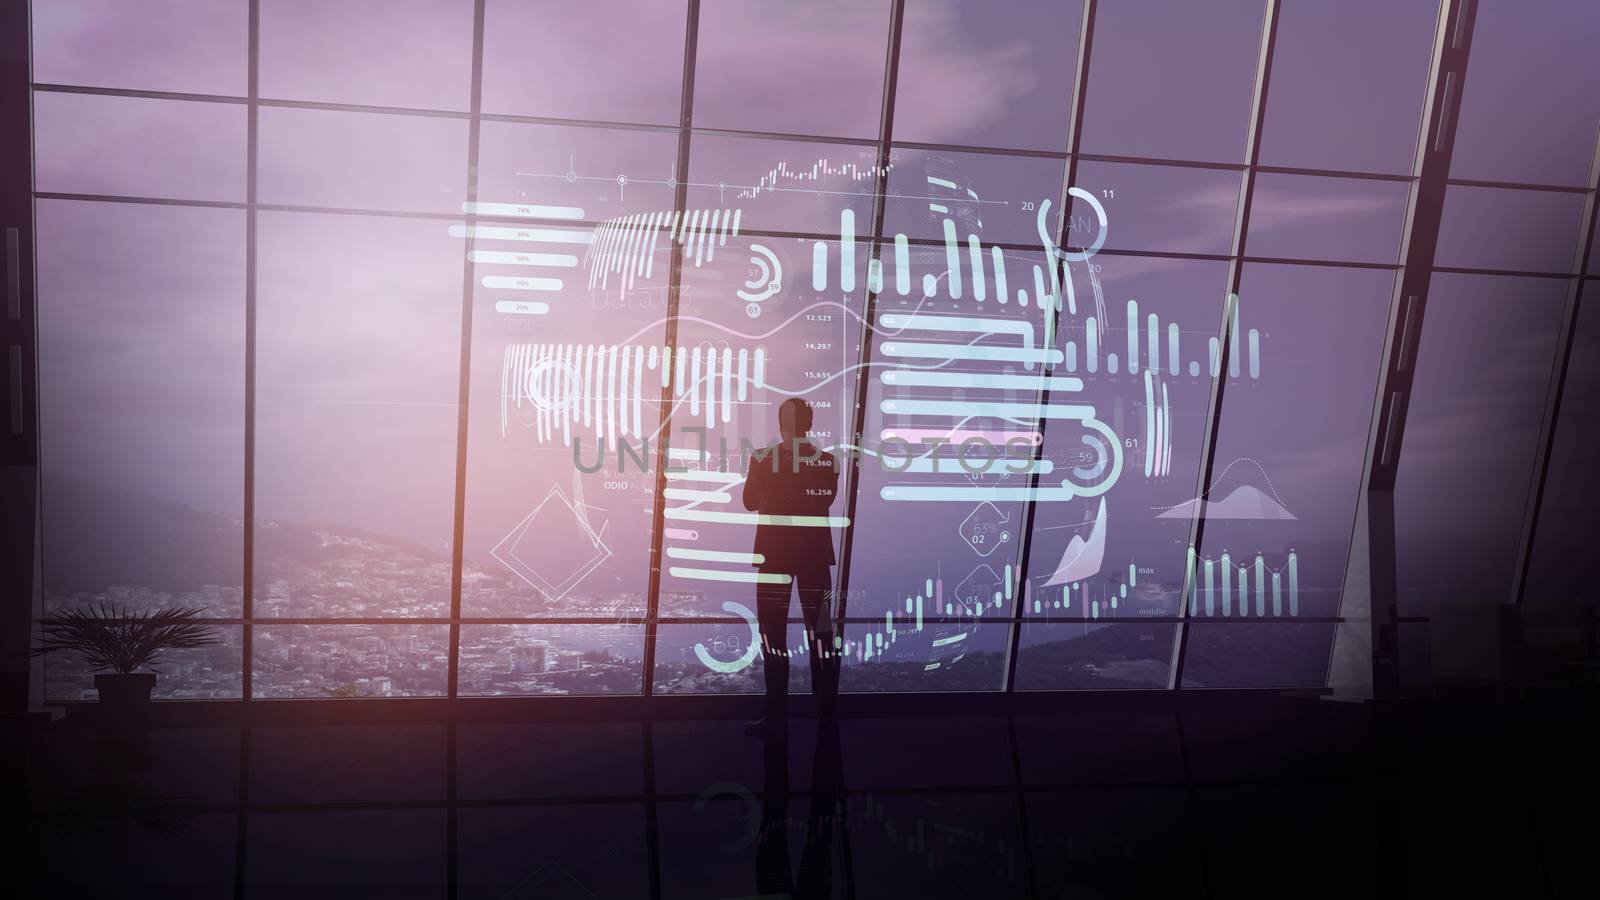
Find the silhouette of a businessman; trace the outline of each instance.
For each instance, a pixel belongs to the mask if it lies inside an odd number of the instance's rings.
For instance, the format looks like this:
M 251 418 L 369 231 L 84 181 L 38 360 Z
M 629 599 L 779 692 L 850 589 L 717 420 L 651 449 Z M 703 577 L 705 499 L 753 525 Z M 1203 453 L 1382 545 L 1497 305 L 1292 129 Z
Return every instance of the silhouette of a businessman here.
M 748 724 L 755 733 L 781 727 L 787 722 L 789 657 L 787 623 L 792 584 L 798 590 L 803 617 L 812 641 L 804 650 L 810 657 L 812 687 L 820 720 L 834 721 L 840 655 L 832 645 L 836 631 L 831 608 L 831 567 L 835 563 L 831 528 L 815 523 L 815 517 L 827 517 L 837 490 L 840 461 L 808 439 L 813 417 L 811 405 L 799 398 L 788 399 L 779 408 L 780 441 L 752 454 L 741 498 L 747 510 L 778 518 L 777 522 L 758 524 L 754 543 L 758 572 L 778 577 L 757 584 L 757 620 L 762 639 L 766 698 L 766 717 Z

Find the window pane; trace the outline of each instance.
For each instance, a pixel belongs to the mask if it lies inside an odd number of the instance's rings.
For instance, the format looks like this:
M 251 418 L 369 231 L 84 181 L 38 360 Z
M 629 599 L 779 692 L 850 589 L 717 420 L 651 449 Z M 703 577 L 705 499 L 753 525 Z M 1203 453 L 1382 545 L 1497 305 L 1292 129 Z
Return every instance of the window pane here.
M 1110 435 L 1084 421 L 1047 422 L 1044 456 L 1052 465 L 1052 479 L 1104 492 L 1038 503 L 1034 514 L 1029 580 L 1023 613 L 1028 617 L 1132 620 L 1179 616 L 1193 503 L 1203 451 L 1202 427 L 1211 391 L 1211 346 L 1221 326 L 1227 266 L 1221 262 L 1101 256 L 1073 266 L 1079 310 L 1057 339 L 1067 358 L 1056 374 L 1081 380 L 1082 388 L 1052 391 L 1052 406 L 1093 406 L 1094 418 Z M 1102 647 L 1112 654 L 1102 665 L 1126 657 L 1119 644 L 1138 632 L 1122 629 L 1070 650 L 1077 655 Z M 1241 323 L 1249 328 L 1259 315 L 1258 303 L 1242 304 Z M 1247 367 L 1230 384 L 1249 380 Z
M 43 191 L 208 200 L 244 200 L 246 157 L 245 141 L 246 107 L 240 104 L 189 102 L 39 91 L 34 94 L 36 189 Z
M 258 698 L 296 698 L 319 699 L 439 696 L 445 695 L 449 644 L 448 625 L 263 625 L 254 627 L 253 695 Z
M 676 161 L 677 136 L 670 132 L 505 123 L 488 121 L 481 124 L 479 172 L 479 214 L 498 217 L 540 218 L 538 206 L 567 207 L 546 215 L 605 221 L 626 214 L 666 213 L 672 210 L 676 190 L 669 184 Z M 528 213 L 500 208 L 503 204 L 534 205 Z M 665 285 L 666 268 L 659 266 L 655 280 Z
M 1052 3 L 1011 0 L 984 4 L 908 4 L 903 18 L 893 136 L 903 141 L 1060 151 L 1065 151 L 1071 96 L 1062 85 L 1070 85 L 1082 16 L 1082 2 Z
M 1000 276 L 1024 298 L 1037 291 L 1044 278 L 1037 253 L 965 254 L 952 248 L 948 254 L 921 253 L 910 263 L 927 268 L 921 289 L 881 294 L 873 358 L 877 365 L 868 388 L 863 443 L 871 452 L 861 459 L 848 614 L 880 621 L 847 630 L 846 690 L 994 690 L 1001 684 L 1011 619 L 1019 601 L 1016 567 L 1020 550 L 1029 457 L 1040 438 L 1036 412 L 1037 383 L 1031 378 L 1046 357 L 1043 315 L 1034 302 L 978 301 L 979 273 L 1000 292 Z M 871 560 L 895 560 L 894 565 L 873 565 Z
M 256 475 L 256 617 L 438 616 L 448 615 L 457 415 L 461 268 L 460 247 L 443 222 L 263 211 L 258 228 Z
M 839 233 L 841 214 L 848 209 L 854 214 L 857 234 L 868 235 L 872 226 L 871 210 L 877 175 L 877 148 L 868 145 L 802 142 L 696 135 L 690 154 L 689 210 L 740 209 L 739 225 L 746 231 L 796 231 L 806 233 Z
M 1139 4 L 1103 4 L 1097 8 L 1082 146 L 1084 152 L 1202 161 L 1239 162 L 1243 161 L 1263 18 L 1262 0 L 1231 0 L 1201 4 L 1175 0 Z
M 825 0 L 798 4 L 779 0 L 710 0 L 702 4 L 697 47 L 694 117 L 695 126 L 784 133 L 873 138 L 877 135 L 888 40 L 890 3 Z
M 1447 191 L 1435 265 L 1444 266 L 1566 273 L 1571 271 L 1584 203 L 1583 194 L 1452 186 Z
M 832 240 L 733 236 L 715 245 L 716 257 L 696 251 L 685 257 L 678 341 L 680 354 L 687 354 L 686 378 L 675 379 L 672 430 L 673 469 L 690 470 L 668 474 L 665 517 L 662 613 L 674 616 L 752 614 L 758 575 L 753 554 L 757 515 L 775 513 L 773 509 L 746 510 L 741 500 L 752 465 L 748 455 L 779 441 L 779 405 L 796 396 L 813 405 L 809 436 L 819 450 L 833 453 L 841 465 L 832 493 L 822 486 L 805 514 L 821 519 L 806 533 L 832 546 L 836 562 L 842 555 L 846 446 L 851 440 L 856 383 L 852 368 L 861 355 L 869 243 L 854 237 L 847 248 Z M 769 228 L 794 227 L 784 219 L 764 218 Z M 865 236 L 871 224 L 857 219 L 858 235 Z M 782 148 L 777 142 L 759 142 L 767 149 Z M 836 215 L 830 229 L 843 223 Z
M 1600 26 L 1600 11 L 1591 5 L 1553 0 L 1523 3 L 1478 3 L 1465 88 L 1456 131 L 1451 173 L 1452 177 L 1570 185 L 1586 185 L 1595 147 L 1595 125 L 1600 116 L 1600 95 L 1591 87 L 1600 80 L 1600 55 L 1592 51 Z
M 939 622 L 925 621 L 922 632 L 898 622 L 893 639 L 883 625 L 852 624 L 845 627 L 845 654 L 841 675 L 841 692 L 1000 691 L 1004 685 L 1006 661 L 1011 639 L 1011 624 L 1002 618 L 979 622 L 958 612 Z M 882 636 L 884 648 L 873 650 L 870 659 L 865 654 L 865 643 Z M 963 581 L 969 588 L 977 582 Z
M 1097 624 L 1031 622 L 1024 624 L 1014 686 L 1016 690 L 1121 690 L 1130 689 L 1165 690 L 1170 677 L 1175 624 L 1141 624 L 1137 623 Z
M 1273 624 L 1297 617 L 1336 617 L 1361 485 L 1360 477 L 1395 276 L 1392 272 L 1344 268 L 1249 265 L 1241 286 L 1241 351 L 1260 367 L 1260 376 L 1231 380 L 1225 393 L 1212 480 L 1201 502 L 1189 504 L 1205 513 L 1204 543 L 1196 563 L 1196 592 L 1189 613 L 1207 619 L 1250 618 Z M 1189 630 L 1184 680 L 1211 687 L 1302 683 L 1302 656 L 1326 661 L 1332 629 L 1216 629 L 1209 626 Z M 1241 376 L 1255 372 L 1244 365 Z
M 475 279 L 462 589 L 462 612 L 478 618 L 643 616 L 646 609 L 661 390 L 667 238 L 661 228 L 655 234 L 662 251 L 651 274 L 631 283 L 599 263 L 610 256 L 590 255 L 598 229 L 541 225 L 529 228 L 483 225 L 471 244 Z M 646 235 L 643 228 L 603 230 L 601 252 Z
M 1433 277 L 1395 493 L 1400 614 L 1432 617 L 1429 627 L 1436 638 L 1450 639 L 1455 616 L 1494 615 L 1493 606 L 1507 599 L 1563 297 L 1566 281 L 1436 273 Z M 1441 626 L 1440 614 L 1454 620 Z
M 465 695 L 637 694 L 641 692 L 644 627 L 640 625 L 463 625 L 461 631 L 458 693 Z
M 1435 27 L 1437 4 L 1429 2 L 1394 3 L 1387 0 L 1348 0 L 1340 3 L 1290 3 L 1281 5 L 1261 149 L 1262 164 L 1377 173 L 1409 174 L 1413 168 Z
M 1233 227 L 1240 198 L 1241 176 L 1239 172 L 1164 166 L 1146 166 L 1082 161 L 1079 166 L 1075 185 L 1095 196 L 1107 212 L 1108 224 L 1104 246 L 1111 249 L 1226 254 L 1231 250 Z M 1089 204 L 1073 198 L 1073 234 L 1067 244 L 1080 247 L 1097 236 L 1096 214 Z
M 1362 262 L 1396 264 L 1410 186 L 1406 182 L 1303 177 L 1262 173 L 1257 176 L 1252 202 L 1246 251 L 1254 257 Z
M 958 241 L 965 242 L 968 235 L 976 235 L 986 243 L 1018 243 L 1033 247 L 1039 245 L 1037 208 L 1048 198 L 1053 208 L 1047 226 L 1057 228 L 1059 210 L 1054 208 L 1061 193 L 1067 164 L 1059 159 L 934 151 L 896 147 L 892 152 L 886 203 L 885 233 L 892 235 L 904 232 L 908 237 L 938 241 L 944 239 L 944 222 L 948 219 L 955 223 Z M 942 248 L 932 255 L 942 258 Z
M 525 3 L 518 0 L 488 0 L 485 16 L 483 90 L 483 110 L 488 113 L 676 125 L 680 114 L 686 10 L 682 0 L 628 0 L 604 4 Z
M 214 0 L 149 0 L 134 5 L 123 0 L 56 0 L 32 5 L 33 75 L 36 82 L 165 91 L 241 95 L 246 92 L 248 7 L 244 2 L 219 3 Z
M 1188 689 L 1231 687 L 1238 688 L 1314 688 L 1326 685 L 1328 672 L 1328 651 L 1333 642 L 1334 624 L 1263 621 L 1233 624 L 1219 619 L 1198 619 L 1189 624 L 1188 649 L 1181 688 Z
M 138 611 L 170 604 L 205 606 L 209 616 L 237 616 L 241 611 L 244 388 L 244 217 L 240 211 L 131 204 L 41 200 L 37 202 L 44 589 L 47 604 L 110 601 Z
M 1586 296 L 1577 323 L 1547 477 L 1524 600 L 1528 612 L 1576 626 L 1581 605 L 1591 601 L 1589 559 L 1594 511 L 1600 507 L 1600 477 L 1592 463 L 1592 449 L 1600 438 L 1600 424 L 1589 411 L 1600 392 L 1600 304 L 1593 299 L 1600 294 L 1600 283 L 1589 281 L 1584 287 Z
M 242 630 L 240 626 L 211 625 L 217 643 L 197 648 L 169 650 L 161 654 L 147 669 L 158 674 L 152 694 L 153 699 L 172 700 L 201 699 L 239 699 L 242 694 Z M 98 672 L 76 650 L 49 654 L 44 660 L 44 696 L 47 701 L 97 700 L 98 694 L 94 682 Z M 218 612 L 208 609 L 205 615 L 216 616 Z M 59 612 L 68 607 L 63 606 L 54 611 Z
M 459 213 L 465 196 L 467 121 L 463 120 L 308 109 L 263 107 L 260 111 L 259 188 L 261 202 L 324 207 Z
M 658 694 L 720 693 L 754 694 L 763 692 L 765 682 L 760 637 L 750 624 L 742 622 L 709 622 L 702 624 L 662 624 L 657 627 L 657 644 L 652 690 Z M 796 654 L 790 661 L 790 688 L 796 690 L 797 675 L 809 685 L 809 657 Z M 788 645 L 792 650 L 806 645 L 798 625 L 790 625 L 787 636 Z M 754 609 L 754 599 L 749 597 L 747 609 Z
M 473 13 L 472 0 L 343 0 L 334 4 L 312 0 L 264 0 L 260 13 L 260 92 L 267 98 L 440 109 L 466 110 L 470 101 Z

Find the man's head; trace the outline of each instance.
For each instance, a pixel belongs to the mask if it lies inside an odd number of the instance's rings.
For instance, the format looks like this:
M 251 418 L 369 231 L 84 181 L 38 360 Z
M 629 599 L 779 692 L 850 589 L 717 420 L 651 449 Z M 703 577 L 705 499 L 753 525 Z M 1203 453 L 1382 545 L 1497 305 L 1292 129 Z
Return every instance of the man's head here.
M 806 400 L 796 397 L 785 400 L 780 406 L 778 412 L 780 435 L 785 445 L 792 445 L 794 441 L 807 435 L 812 427 L 813 419 L 813 409 Z

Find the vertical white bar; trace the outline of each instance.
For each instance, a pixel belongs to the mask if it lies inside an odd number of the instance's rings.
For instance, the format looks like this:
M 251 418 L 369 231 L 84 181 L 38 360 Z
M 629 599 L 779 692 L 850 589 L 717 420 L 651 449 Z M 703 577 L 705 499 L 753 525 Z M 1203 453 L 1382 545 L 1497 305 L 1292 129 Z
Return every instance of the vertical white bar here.
M 854 292 L 855 284 L 856 239 L 855 224 L 855 215 L 853 209 L 845 208 L 840 215 L 840 289 L 846 293 Z
M 969 261 L 972 271 L 974 298 L 980 302 L 986 300 L 986 283 L 981 246 L 978 236 L 974 234 L 969 234 L 968 239 Z
M 732 348 L 724 348 L 722 362 L 722 397 L 721 420 L 725 423 L 730 422 L 732 415 L 733 389 L 732 381 L 733 377 L 732 354 Z
M 700 348 L 696 347 L 690 351 L 690 378 L 688 387 L 690 400 L 690 415 L 698 415 L 700 410 L 701 355 Z
M 911 276 L 909 256 L 909 244 L 907 236 L 902 233 L 895 236 L 896 291 L 903 296 L 909 294 L 911 287 Z
M 1137 374 L 1139 367 L 1139 326 L 1138 305 L 1136 300 L 1130 299 L 1127 303 L 1127 370 L 1129 374 Z
M 942 225 L 946 254 L 948 289 L 952 299 L 961 299 L 963 295 L 959 248 L 954 223 L 951 219 L 945 218 Z

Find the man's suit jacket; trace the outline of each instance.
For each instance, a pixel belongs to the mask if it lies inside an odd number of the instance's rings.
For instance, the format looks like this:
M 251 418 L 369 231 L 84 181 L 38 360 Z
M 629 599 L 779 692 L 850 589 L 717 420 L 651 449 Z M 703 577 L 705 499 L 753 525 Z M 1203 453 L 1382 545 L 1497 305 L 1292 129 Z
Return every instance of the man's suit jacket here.
M 768 515 L 799 516 L 827 516 L 836 494 L 839 474 L 839 459 L 808 441 L 801 441 L 797 457 L 793 447 L 776 443 L 752 454 L 741 498 L 747 510 Z M 835 563 L 831 527 L 758 524 L 753 551 L 765 558 L 757 566 L 764 571 L 794 573 L 828 567 Z

